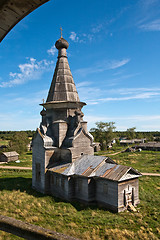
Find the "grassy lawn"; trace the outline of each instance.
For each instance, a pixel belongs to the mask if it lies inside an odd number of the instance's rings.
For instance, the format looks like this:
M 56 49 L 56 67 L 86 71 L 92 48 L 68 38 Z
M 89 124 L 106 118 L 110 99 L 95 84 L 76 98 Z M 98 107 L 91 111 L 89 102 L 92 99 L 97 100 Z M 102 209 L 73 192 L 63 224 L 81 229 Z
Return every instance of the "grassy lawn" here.
M 109 156 L 119 164 L 130 166 L 142 172 L 159 173 L 160 171 L 160 152 L 152 151 L 133 152 L 128 152 L 120 153 L 116 155 L 108 155 L 110 154 L 106 151 L 101 151 L 95 154 L 98 155 L 104 155 Z
M 138 207 L 139 212 L 133 213 L 127 211 L 117 214 L 95 207 L 97 206 L 87 207 L 75 202 L 68 203 L 59 199 L 41 194 L 35 191 L 31 187 L 31 171 L 4 170 L 0 170 L 0 214 L 12 217 L 34 224 L 79 238 L 88 240 L 93 239 L 97 240 L 104 239 L 113 239 L 117 240 L 122 239 L 158 239 L 160 238 L 160 231 L 159 227 L 160 221 L 159 215 L 160 183 L 160 177 L 140 177 L 140 198 L 141 202 Z M 0 239 L 20 239 L 3 232 L 0 232 Z
M 9 141 L 10 140 L 4 140 L 0 139 L 0 146 L 3 145 L 8 145 Z

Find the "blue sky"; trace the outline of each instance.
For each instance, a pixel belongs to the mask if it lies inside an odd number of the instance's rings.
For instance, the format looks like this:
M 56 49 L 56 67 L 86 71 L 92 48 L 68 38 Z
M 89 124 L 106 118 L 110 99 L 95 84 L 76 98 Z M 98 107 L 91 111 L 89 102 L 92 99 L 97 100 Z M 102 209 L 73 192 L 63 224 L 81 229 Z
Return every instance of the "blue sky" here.
M 41 108 L 38 104 L 42 103 L 42 98 L 46 99 L 52 78 L 57 57 L 57 51 L 53 45 L 60 36 L 60 25 L 63 29 L 63 37 L 69 42 L 68 55 L 68 59 L 73 76 L 79 95 L 81 101 L 85 101 L 88 104 L 82 109 L 85 115 L 84 119 L 88 121 L 88 128 L 94 127 L 96 121 L 114 121 L 117 130 L 125 130 L 131 127 L 136 127 L 137 130 L 144 131 L 160 130 L 160 27 L 160 0 L 83 0 L 79 1 L 71 0 L 51 0 L 39 8 L 25 18 L 18 24 L 14 28 L 0 44 L 0 130 L 25 130 L 29 129 L 34 130 L 39 126 Z

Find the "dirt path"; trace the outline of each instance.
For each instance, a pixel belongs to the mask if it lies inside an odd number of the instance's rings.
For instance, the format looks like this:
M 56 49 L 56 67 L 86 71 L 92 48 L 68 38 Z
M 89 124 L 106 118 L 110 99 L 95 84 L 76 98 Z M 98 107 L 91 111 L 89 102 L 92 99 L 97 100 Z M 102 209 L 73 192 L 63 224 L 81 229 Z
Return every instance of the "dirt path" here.
M 160 174 L 158 173 L 140 173 L 144 176 L 160 176 Z
M 105 157 L 109 156 L 113 155 L 111 156 L 116 155 L 122 152 L 120 150 L 119 152 L 113 153 L 107 153 L 104 155 L 100 155 L 103 156 L 107 156 Z
M 26 170 L 32 170 L 32 167 L 25 167 L 11 166 L 0 166 L 0 169 L 13 169 Z
M 26 170 L 32 170 L 32 168 L 30 167 L 25 167 L 11 166 L 0 166 L 0 169 L 11 169 Z M 160 173 L 140 173 L 144 176 L 159 176 L 160 178 Z M 114 155 L 119 154 L 117 153 L 115 154 L 114 152 Z
M 116 155 L 122 152 L 120 150 L 119 152 L 107 154 L 110 155 Z

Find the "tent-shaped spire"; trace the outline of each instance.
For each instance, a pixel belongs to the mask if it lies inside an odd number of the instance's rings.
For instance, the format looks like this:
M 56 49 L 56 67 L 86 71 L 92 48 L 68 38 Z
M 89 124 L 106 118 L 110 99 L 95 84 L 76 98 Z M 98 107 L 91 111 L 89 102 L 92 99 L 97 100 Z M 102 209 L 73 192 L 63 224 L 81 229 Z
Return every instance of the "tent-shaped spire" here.
M 55 102 L 80 102 L 78 94 L 76 88 L 71 72 L 68 62 L 67 58 L 66 49 L 67 49 L 69 45 L 67 41 L 62 37 L 55 43 L 56 48 L 59 50 L 57 63 L 56 66 L 53 78 L 48 95 L 46 103 Z

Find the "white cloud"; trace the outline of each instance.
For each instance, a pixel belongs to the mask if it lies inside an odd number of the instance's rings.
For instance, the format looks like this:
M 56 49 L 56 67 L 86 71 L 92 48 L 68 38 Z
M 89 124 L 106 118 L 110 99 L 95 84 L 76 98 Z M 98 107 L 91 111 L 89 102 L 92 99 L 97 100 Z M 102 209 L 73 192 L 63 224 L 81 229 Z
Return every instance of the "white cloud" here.
M 82 101 L 86 101 L 88 105 L 94 105 L 103 103 L 108 102 L 125 101 L 134 100 L 138 100 L 159 99 L 160 95 L 160 88 L 121 88 L 107 89 L 107 90 L 99 88 L 99 87 L 90 86 L 91 84 L 91 82 L 82 82 L 82 84 L 77 87 L 80 98 Z M 102 97 L 104 96 L 108 95 L 107 96 L 109 97 Z
M 102 121 L 106 120 L 111 121 L 112 119 L 117 120 L 124 120 L 128 121 L 129 120 L 144 121 L 148 122 L 156 120 L 160 120 L 160 115 L 139 115 L 123 116 L 109 116 L 111 117 L 105 116 L 95 116 L 90 115 L 86 116 L 86 119 L 91 122 L 95 122 L 94 120 L 98 121 Z
M 100 96 L 102 92 L 101 89 L 95 87 L 81 86 L 82 87 L 77 87 L 78 92 L 79 96 L 82 101 L 86 101 L 88 105 L 88 103 L 89 103 L 93 105 L 94 104 L 98 104 L 97 100 L 99 96 Z M 94 100 L 89 100 L 91 99 L 96 99 Z
M 53 66 L 53 61 L 47 61 L 46 59 L 39 61 L 33 58 L 27 58 L 27 62 L 18 66 L 19 70 L 19 72 L 13 73 L 11 71 L 9 75 L 11 80 L 7 82 L 2 82 L 0 83 L 0 87 L 10 87 L 23 84 L 30 80 L 39 79 L 42 74 L 46 71 L 50 70 L 51 66 Z
M 76 85 L 77 88 L 88 86 L 92 84 L 93 83 L 88 81 L 84 81 L 82 82 L 81 82 L 77 84 Z
M 140 29 L 143 31 L 160 31 L 160 17 L 159 19 L 160 13 L 160 1 L 158 0 L 140 0 L 137 5 L 138 13 L 137 15 L 136 13 L 137 19 L 135 25 Z
M 93 34 L 88 34 L 87 37 L 89 41 L 92 41 L 93 39 Z
M 88 100 L 88 105 L 91 104 L 89 105 L 94 104 L 98 104 L 103 102 L 118 101 L 125 101 L 132 100 L 145 99 L 149 99 L 153 97 L 158 95 L 159 97 L 160 95 L 160 93 L 149 92 L 147 93 L 142 93 L 130 96 L 124 97 L 112 97 L 104 98 L 93 100 Z
M 51 48 L 47 50 L 47 53 L 53 56 L 54 56 L 57 51 L 55 46 L 52 46 Z
M 111 69 L 115 69 L 123 66 L 127 64 L 130 60 L 131 59 L 125 59 L 121 60 L 114 60 L 109 63 L 108 68 Z
M 93 33 L 98 33 L 104 28 L 104 24 L 100 23 L 100 24 L 94 26 L 91 30 Z
M 69 37 L 72 41 L 77 42 L 79 41 L 79 38 L 75 32 L 71 32 L 70 36 Z
M 77 74 L 81 74 L 79 75 L 85 76 L 89 74 L 101 72 L 108 70 L 115 69 L 119 68 L 127 64 L 130 60 L 131 59 L 128 58 L 120 60 L 102 61 L 102 62 L 95 65 L 93 65 L 93 67 L 84 68 L 78 69 L 74 72 Z
M 149 10 L 150 8 L 155 6 L 159 1 L 160 0 L 147 0 L 143 1 L 145 0 L 140 0 L 140 4 L 143 9 L 145 10 Z
M 90 41 L 90 43 L 93 39 L 94 35 L 92 34 L 80 33 L 82 34 L 79 33 L 78 35 L 77 33 L 73 31 L 73 33 L 72 31 L 69 37 L 72 41 L 80 43 L 87 43 L 85 42 Z
M 160 19 L 159 19 L 152 21 L 148 23 L 140 25 L 139 28 L 145 31 L 160 31 Z
M 45 99 L 47 98 L 48 90 L 49 89 L 47 89 L 37 92 L 32 93 L 28 93 L 27 97 L 21 96 L 12 96 L 14 97 L 10 96 L 11 97 L 6 100 L 6 103 L 10 104 L 11 103 L 17 104 L 18 107 L 22 102 L 23 104 L 23 106 L 29 106 L 36 107 L 36 105 L 38 106 L 43 100 L 41 99 Z

